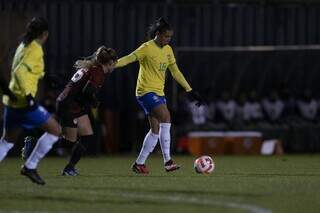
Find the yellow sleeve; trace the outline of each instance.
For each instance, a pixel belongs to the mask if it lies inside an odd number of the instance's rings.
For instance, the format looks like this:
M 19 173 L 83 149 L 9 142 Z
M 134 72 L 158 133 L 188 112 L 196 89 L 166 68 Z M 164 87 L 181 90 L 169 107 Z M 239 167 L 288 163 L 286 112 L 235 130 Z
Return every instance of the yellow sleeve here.
M 31 93 L 30 88 L 28 85 L 28 81 L 26 79 L 26 75 L 28 75 L 31 71 L 29 67 L 24 65 L 21 65 L 18 69 L 17 68 L 13 74 L 14 79 L 17 83 L 22 94 L 27 95 Z
M 172 49 L 171 46 L 167 45 L 169 46 L 169 51 L 168 58 L 169 66 L 176 63 L 176 60 Z
M 144 44 L 142 44 L 142 45 L 130 54 L 119 59 L 115 67 L 117 67 L 116 68 L 125 66 L 129 64 L 138 60 L 140 61 L 141 60 L 145 57 L 146 53 L 147 46 Z
M 192 90 L 192 89 L 189 84 L 186 80 L 181 72 L 178 67 L 176 63 L 169 65 L 168 67 L 171 73 L 171 74 L 176 81 L 188 92 Z
M 23 61 L 24 64 L 30 68 L 32 73 L 39 75 L 41 77 L 43 77 L 44 73 L 44 69 L 43 52 L 42 47 L 38 44 L 35 43 L 35 41 L 31 44 L 30 45 L 30 49 L 28 50 L 28 54 L 25 55 Z
M 116 65 L 114 66 L 117 68 L 125 66 L 137 60 L 137 58 L 135 54 L 132 53 L 128 55 L 123 57 L 118 60 Z
M 25 54 L 22 61 L 21 61 L 15 69 L 13 73 L 13 76 L 20 89 L 22 94 L 27 95 L 31 94 L 34 97 L 37 91 L 38 80 L 43 77 L 44 73 L 44 69 L 43 52 L 42 47 L 34 41 L 29 45 L 31 46 L 26 47 Z
M 142 59 L 146 56 L 147 52 L 147 46 L 145 43 L 143 44 L 132 53 L 133 54 L 136 56 L 137 60 L 144 60 Z

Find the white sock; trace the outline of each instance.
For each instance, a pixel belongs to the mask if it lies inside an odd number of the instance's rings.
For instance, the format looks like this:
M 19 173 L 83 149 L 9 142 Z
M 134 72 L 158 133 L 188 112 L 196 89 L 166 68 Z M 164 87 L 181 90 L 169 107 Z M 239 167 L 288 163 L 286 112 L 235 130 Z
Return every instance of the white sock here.
M 31 154 L 25 163 L 25 166 L 29 169 L 36 169 L 39 162 L 47 153 L 52 147 L 54 143 L 58 141 L 59 137 L 46 132 L 41 136 L 37 142 L 37 143 Z
M 8 152 L 14 145 L 15 144 L 11 143 L 8 142 L 4 139 L 0 139 L 0 162 L 5 158 Z
M 151 129 L 146 135 L 144 139 L 143 145 L 141 149 L 140 153 L 136 161 L 137 164 L 144 164 L 149 155 L 154 149 L 158 141 L 159 135 L 152 133 Z
M 171 159 L 170 152 L 170 141 L 171 137 L 170 132 L 171 123 L 160 123 L 160 128 L 159 132 L 160 138 L 160 143 L 163 156 L 164 162 L 166 162 L 170 160 Z

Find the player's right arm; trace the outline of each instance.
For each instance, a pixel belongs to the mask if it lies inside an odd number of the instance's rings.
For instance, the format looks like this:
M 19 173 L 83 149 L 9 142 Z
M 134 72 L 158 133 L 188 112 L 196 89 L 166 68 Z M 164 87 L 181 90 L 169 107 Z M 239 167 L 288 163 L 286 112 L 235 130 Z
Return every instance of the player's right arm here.
M 143 44 L 133 52 L 130 54 L 121 58 L 118 60 L 116 65 L 115 68 L 122 67 L 123 67 L 138 60 L 140 61 L 141 60 L 145 57 L 147 49 L 147 46 L 144 44 Z
M 115 68 L 123 67 L 127 65 L 136 61 L 137 59 L 136 55 L 132 53 L 128 55 L 120 58 L 117 62 L 115 66 Z

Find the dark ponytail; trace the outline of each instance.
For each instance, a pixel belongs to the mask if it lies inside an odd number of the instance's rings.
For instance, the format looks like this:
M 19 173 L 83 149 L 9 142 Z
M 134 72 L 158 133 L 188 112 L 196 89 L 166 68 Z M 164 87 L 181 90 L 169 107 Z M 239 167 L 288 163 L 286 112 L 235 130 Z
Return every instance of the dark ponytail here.
M 147 35 L 148 37 L 148 39 L 150 39 L 154 38 L 157 32 L 162 33 L 166 31 L 167 30 L 171 30 L 171 29 L 170 25 L 166 22 L 164 18 L 160 17 L 162 18 L 160 18 L 154 23 L 149 26 Z
M 22 42 L 23 42 L 25 46 L 28 46 L 32 41 L 40 36 L 43 32 L 48 31 L 48 25 L 47 21 L 43 18 L 39 17 L 35 17 L 27 24 L 26 29 L 26 31 L 22 38 Z

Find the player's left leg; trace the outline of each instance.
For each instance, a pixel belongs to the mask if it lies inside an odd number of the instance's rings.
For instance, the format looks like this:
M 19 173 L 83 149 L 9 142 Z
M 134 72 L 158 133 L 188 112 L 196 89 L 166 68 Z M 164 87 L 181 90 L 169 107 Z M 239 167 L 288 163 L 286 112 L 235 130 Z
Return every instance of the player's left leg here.
M 37 142 L 37 139 L 35 137 L 31 136 L 26 136 L 24 139 L 24 146 L 21 151 L 21 156 L 23 160 L 26 160 L 31 154 Z
M 36 146 L 27 160 L 21 170 L 21 174 L 27 177 L 33 182 L 43 185 L 45 184 L 44 180 L 39 176 L 36 169 L 40 160 L 47 154 L 52 147 L 55 142 L 57 142 L 61 133 L 61 129 L 60 126 L 55 119 L 48 114 L 45 114 L 42 108 L 40 111 L 34 111 L 28 114 L 27 116 L 30 122 L 25 125 L 31 125 L 31 123 L 35 124 L 44 121 L 40 126 L 45 132 L 38 140 Z M 38 116 L 37 120 L 32 120 L 33 118 Z
M 149 131 L 146 135 L 144 139 L 142 147 L 138 157 L 135 162 L 132 166 L 132 170 L 136 173 L 143 174 L 148 174 L 149 172 L 145 164 L 145 162 L 150 154 L 151 153 L 152 153 L 158 141 L 159 137 L 159 124 L 158 120 L 154 117 L 150 115 L 149 114 L 148 118 L 150 126 L 150 130 Z
M 160 129 L 159 127 L 160 144 L 164 160 L 165 168 L 166 172 L 173 171 L 174 171 L 180 168 L 180 166 L 174 163 L 171 158 L 170 151 L 171 135 L 170 131 L 171 125 L 171 116 L 166 104 L 162 104 L 157 106 L 152 109 L 151 114 L 155 117 L 156 117 L 160 124 L 159 123 Z
M 153 117 L 149 115 L 148 118 L 150 126 L 150 130 L 149 131 L 146 135 L 144 139 L 142 147 L 139 155 L 136 161 L 137 164 L 140 165 L 145 164 L 146 159 L 147 159 L 151 152 L 153 152 L 154 149 L 158 141 L 159 137 L 159 124 L 156 118 Z
M 60 140 L 61 144 L 66 145 L 66 144 L 71 145 L 72 145 L 72 149 L 71 153 L 72 153 L 68 163 L 64 168 L 62 172 L 62 175 L 65 176 L 76 176 L 78 175 L 78 171 L 74 168 L 72 156 L 74 155 L 75 149 L 77 143 L 78 131 L 77 126 L 73 126 L 75 127 L 63 127 L 62 130 L 63 136 Z
M 74 145 L 70 159 L 64 170 L 63 175 L 71 176 L 75 176 L 78 175 L 78 171 L 75 168 L 76 165 L 80 160 L 87 150 L 89 145 L 92 140 L 93 135 L 93 131 L 91 125 L 90 120 L 87 114 L 78 117 L 77 120 L 77 125 L 78 123 L 77 131 L 80 136 L 80 140 Z

